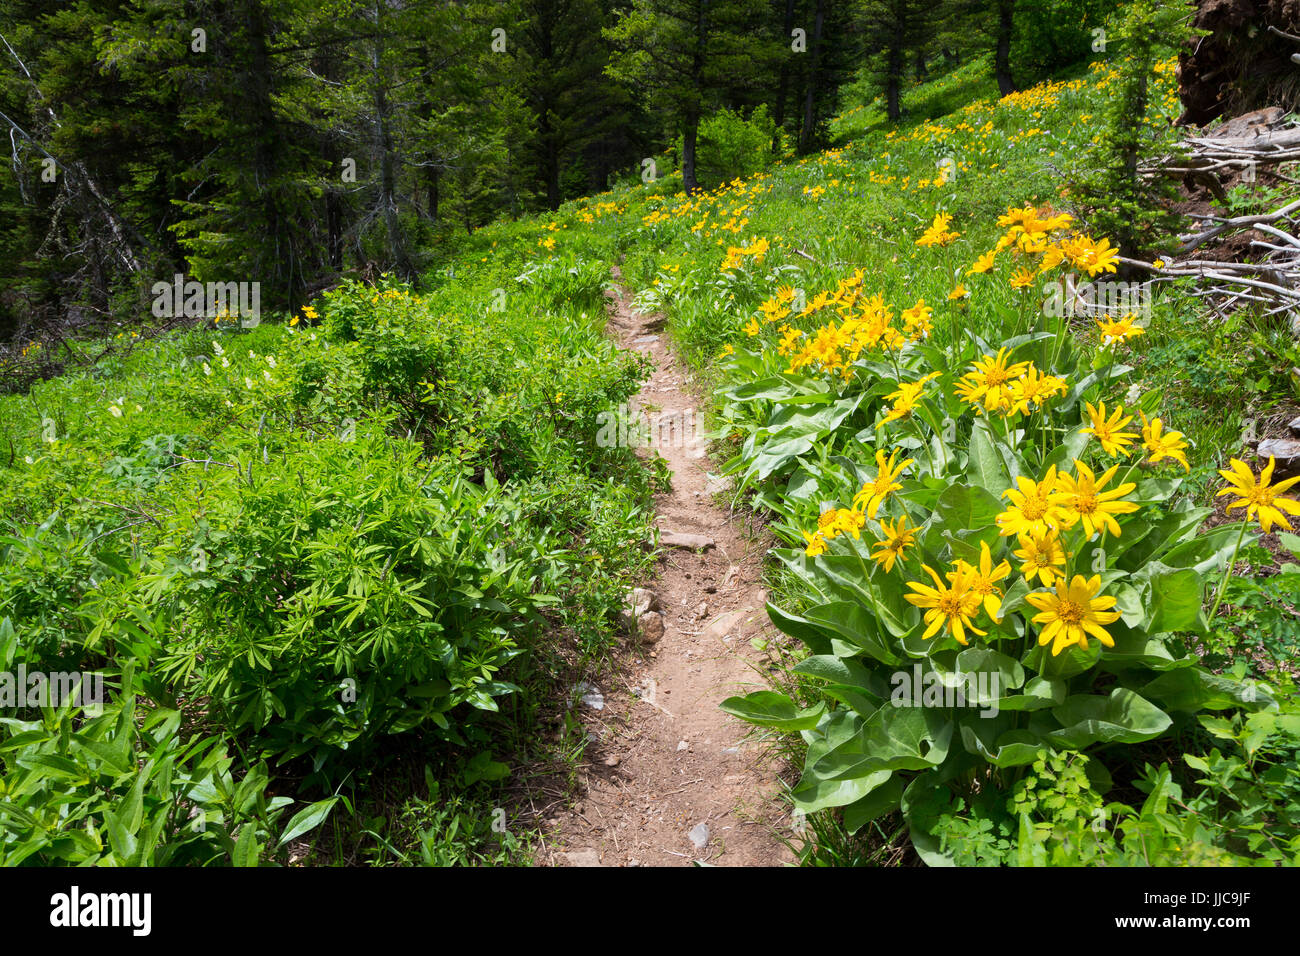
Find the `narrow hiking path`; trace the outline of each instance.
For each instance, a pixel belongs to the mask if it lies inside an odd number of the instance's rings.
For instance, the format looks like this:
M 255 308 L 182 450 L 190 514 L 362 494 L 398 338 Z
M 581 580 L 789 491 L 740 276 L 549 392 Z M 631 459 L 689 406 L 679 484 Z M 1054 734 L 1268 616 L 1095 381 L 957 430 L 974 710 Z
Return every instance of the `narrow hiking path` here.
M 727 697 L 761 689 L 765 655 L 751 645 L 752 638 L 775 636 L 766 614 L 761 572 L 769 542 L 762 528 L 751 529 L 712 501 L 722 482 L 710 481 L 703 439 L 697 439 L 700 402 L 685 366 L 670 349 L 660 316 L 639 316 L 632 311 L 626 289 L 619 285 L 609 303 L 608 333 L 626 347 L 647 354 L 655 364 L 654 373 L 633 402 L 629 419 L 648 422 L 651 444 L 672 471 L 671 491 L 655 498 L 663 554 L 656 579 L 643 583 L 662 619 L 662 636 L 653 641 L 657 627 L 625 646 L 599 684 L 604 706 L 578 705 L 591 743 L 587 749 L 580 795 L 570 810 L 558 812 L 546 821 L 546 854 L 553 865 L 688 865 L 697 860 L 719 865 L 774 865 L 795 859 L 776 834 L 789 832 L 790 819 L 778 797 L 780 761 L 747 736 L 752 728 L 722 712 L 718 704 Z

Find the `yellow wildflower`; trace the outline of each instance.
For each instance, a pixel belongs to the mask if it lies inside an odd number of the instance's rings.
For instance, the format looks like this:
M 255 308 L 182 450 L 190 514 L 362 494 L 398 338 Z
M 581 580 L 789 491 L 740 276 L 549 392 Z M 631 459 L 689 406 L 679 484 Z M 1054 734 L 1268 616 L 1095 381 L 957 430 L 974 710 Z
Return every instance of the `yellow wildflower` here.
M 978 613 L 982 602 L 981 596 L 971 590 L 970 570 L 960 570 L 951 580 L 951 587 L 944 584 L 934 570 L 926 564 L 923 568 L 935 582 L 933 588 L 918 582 L 906 582 L 915 593 L 905 595 L 908 602 L 925 611 L 923 619 L 927 626 L 922 639 L 929 639 L 941 628 L 947 629 L 960 644 L 967 645 L 966 629 L 983 636 L 986 632 L 973 627 L 972 620 Z
M 896 561 L 902 557 L 906 549 L 912 545 L 916 529 L 907 527 L 908 518 L 905 514 L 895 523 L 885 520 L 880 521 L 884 536 L 876 541 L 876 550 L 871 553 L 871 558 L 883 566 L 886 573 L 891 572 Z
M 1264 533 L 1268 533 L 1274 525 L 1292 529 L 1285 514 L 1300 515 L 1300 502 L 1278 495 L 1300 481 L 1300 476 L 1292 477 L 1274 485 L 1270 484 L 1275 466 L 1275 459 L 1271 456 L 1257 481 L 1246 463 L 1234 458 L 1230 461 L 1230 469 L 1218 472 L 1231 485 L 1217 493 L 1216 497 L 1231 494 L 1239 495 L 1238 499 L 1227 505 L 1225 512 L 1245 506 L 1247 520 L 1256 516 Z
M 1105 453 L 1113 457 L 1128 454 L 1126 447 L 1137 437 L 1137 433 L 1122 431 L 1123 427 L 1133 420 L 1133 416 L 1123 416 L 1123 405 L 1119 406 L 1108 419 L 1104 400 L 1097 408 L 1087 402 L 1085 407 L 1091 420 L 1091 426 L 1080 430 L 1085 434 L 1091 434 L 1098 438 Z
M 863 509 L 869 517 L 874 519 L 880 506 L 891 492 L 901 489 L 901 484 L 896 480 L 906 468 L 914 463 L 914 459 L 909 458 L 896 465 L 896 459 L 899 452 L 896 448 L 886 461 L 884 451 L 879 449 L 876 454 L 877 474 L 875 478 L 865 482 L 853 501 L 854 507 Z
M 1138 511 L 1138 504 L 1119 499 L 1137 486 L 1133 483 L 1126 483 L 1106 492 L 1101 491 L 1117 472 L 1118 466 L 1114 465 L 1098 479 L 1089 467 L 1076 459 L 1074 464 L 1079 476 L 1073 477 L 1063 472 L 1057 476 L 1057 489 L 1065 497 L 1061 503 L 1062 527 L 1068 528 L 1080 521 L 1088 538 L 1095 533 L 1120 535 L 1120 528 L 1114 516 Z
M 1190 471 L 1190 467 L 1184 452 L 1189 447 L 1180 431 L 1163 432 L 1163 424 L 1159 416 L 1148 421 L 1143 412 L 1142 417 L 1142 428 L 1143 444 L 1148 452 L 1148 462 L 1154 464 L 1171 457 L 1182 464 L 1186 471 Z
M 1063 573 L 1058 569 L 1064 566 L 1067 555 L 1055 530 L 1047 530 L 1039 533 L 1021 533 L 1018 537 L 1020 548 L 1014 551 L 1015 556 L 1022 560 L 1020 570 L 1027 580 L 1032 580 L 1036 575 L 1044 586 L 1052 586 L 1054 580 Z

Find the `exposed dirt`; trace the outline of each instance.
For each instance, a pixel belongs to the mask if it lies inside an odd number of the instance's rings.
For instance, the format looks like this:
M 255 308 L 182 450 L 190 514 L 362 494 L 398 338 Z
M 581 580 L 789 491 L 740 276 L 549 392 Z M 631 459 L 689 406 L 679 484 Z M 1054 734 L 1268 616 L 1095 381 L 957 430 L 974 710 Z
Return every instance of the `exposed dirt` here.
M 554 865 L 691 865 L 693 861 L 740 866 L 775 865 L 795 859 L 777 834 L 789 835 L 791 822 L 778 796 L 782 763 L 751 735 L 751 727 L 725 714 L 718 705 L 726 697 L 764 688 L 765 655 L 750 644 L 753 638 L 772 636 L 761 579 L 766 535 L 712 502 L 722 485 L 711 479 L 698 417 L 700 405 L 684 365 L 670 350 L 660 317 L 634 315 L 622 287 L 610 302 L 609 332 L 626 347 L 648 354 L 657 368 L 632 405 L 650 423 L 651 455 L 657 450 L 672 471 L 672 491 L 655 499 L 661 536 L 674 532 L 708 537 L 714 546 L 699 550 L 665 546 L 657 578 L 643 584 L 656 593 L 665 628 L 662 638 L 650 646 L 632 638 L 602 679 L 603 710 L 580 703 L 578 709 L 591 740 L 581 767 L 583 792 L 569 809 L 556 809 L 544 823 L 545 849 L 539 858 Z
M 1179 56 L 1178 74 L 1184 113 L 1178 123 L 1202 125 L 1222 115 L 1230 115 L 1275 104 L 1289 111 L 1295 108 L 1300 90 L 1300 78 L 1289 56 L 1300 51 L 1297 41 L 1269 32 L 1269 25 L 1294 36 L 1300 31 L 1300 0 L 1197 0 L 1194 26 L 1211 32 L 1208 36 L 1194 38 Z

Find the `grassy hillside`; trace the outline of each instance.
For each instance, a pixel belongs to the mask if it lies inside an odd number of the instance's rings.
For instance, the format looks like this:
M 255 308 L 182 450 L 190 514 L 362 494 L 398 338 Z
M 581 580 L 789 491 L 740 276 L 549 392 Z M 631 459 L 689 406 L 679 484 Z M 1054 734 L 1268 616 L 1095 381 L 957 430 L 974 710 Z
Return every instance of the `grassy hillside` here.
M 1103 280 L 1114 250 L 1069 213 L 1116 69 L 1106 61 L 999 101 L 980 61 L 910 90 L 905 124 L 888 129 L 873 102 L 850 107 L 834 123 L 841 147 L 687 196 L 670 177 L 566 205 L 553 217 L 505 222 L 474 232 L 417 293 L 394 282 L 336 288 L 299 314 L 246 330 L 218 327 L 166 334 L 0 401 L 0 662 L 10 669 L 103 670 L 114 693 L 104 715 L 82 724 L 74 708 L 29 708 L 4 724 L 1 862 L 209 862 L 298 859 L 311 839 L 319 862 L 471 862 L 527 859 L 526 841 L 500 841 L 487 825 L 507 774 L 571 749 L 552 703 L 601 664 L 625 590 L 651 567 L 649 497 L 656 480 L 627 449 L 598 447 L 599 416 L 633 395 L 646 369 L 602 337 L 602 288 L 617 263 L 642 310 L 664 312 L 680 349 L 710 385 L 712 421 L 738 496 L 767 517 L 780 545 L 772 554 L 773 610 L 789 671 L 772 692 L 726 702 L 730 711 L 776 732 L 804 772 L 790 799 L 814 819 L 807 862 L 1267 862 L 1295 858 L 1298 718 L 1293 701 L 1295 537 L 1246 533 L 1211 510 L 1247 413 L 1297 399 L 1286 373 L 1300 358 L 1280 319 L 1244 312 L 1230 326 L 1209 327 L 1186 291 L 1162 285 L 1135 329 L 1043 309 L 1067 271 Z M 1002 712 L 989 721 L 964 708 L 889 708 L 890 678 L 915 664 L 938 674 L 997 674 Z M 1101 625 L 1038 641 L 1076 573 Z M 1037 538 L 1007 533 L 1008 488 L 1057 494 Z M 1107 536 L 1093 535 L 1080 488 L 1092 473 L 1129 504 Z M 1156 115 L 1176 112 L 1171 62 L 1157 71 Z M 1215 603 L 1219 573 L 1240 560 L 1249 570 L 1225 603 Z M 1129 417 L 1122 428 L 1095 421 L 1100 403 Z M 929 587 L 959 595 L 926 616 Z

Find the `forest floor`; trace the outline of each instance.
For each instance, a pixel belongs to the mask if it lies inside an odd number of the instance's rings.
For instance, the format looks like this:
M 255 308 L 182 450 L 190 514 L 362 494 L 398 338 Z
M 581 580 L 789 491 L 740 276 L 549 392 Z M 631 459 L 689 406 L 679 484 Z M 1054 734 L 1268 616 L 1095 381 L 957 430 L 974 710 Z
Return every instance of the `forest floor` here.
M 654 500 L 664 552 L 656 579 L 643 585 L 654 593 L 663 619 L 663 637 L 651 645 L 632 636 L 601 681 L 603 708 L 578 705 L 590 741 L 575 803 L 546 820 L 542 863 L 584 866 L 708 864 L 748 866 L 794 862 L 794 855 L 780 838 L 790 834 L 791 821 L 778 798 L 781 774 L 789 769 L 747 726 L 718 708 L 723 699 L 766 687 L 762 672 L 769 662 L 751 641 L 776 635 L 767 617 L 762 580 L 763 558 L 770 544 L 763 528 L 713 502 L 725 485 L 709 476 L 710 463 L 700 431 L 700 401 L 685 366 L 669 347 L 660 316 L 633 313 L 626 290 L 620 285 L 610 302 L 608 332 L 626 347 L 650 356 L 656 369 L 633 403 L 630 418 L 643 417 L 650 423 L 650 455 L 661 454 L 672 474 L 671 491 Z M 684 546 L 671 544 L 677 535 L 698 536 Z

